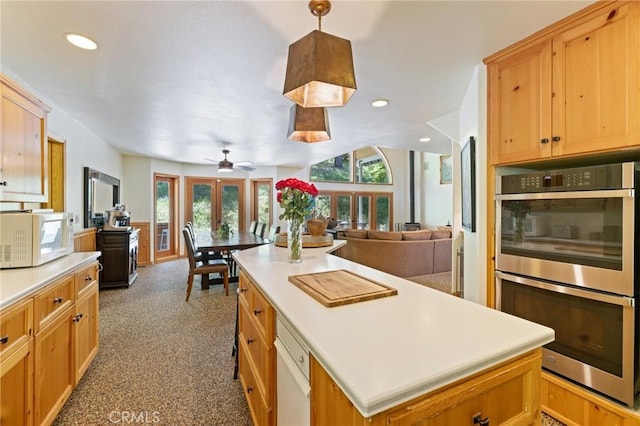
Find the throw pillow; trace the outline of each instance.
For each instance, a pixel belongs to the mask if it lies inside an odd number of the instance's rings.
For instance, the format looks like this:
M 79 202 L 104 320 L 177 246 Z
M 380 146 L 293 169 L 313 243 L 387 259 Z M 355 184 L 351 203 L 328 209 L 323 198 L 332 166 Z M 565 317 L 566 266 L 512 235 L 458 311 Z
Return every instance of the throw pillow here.
M 451 237 L 450 231 L 444 230 L 440 231 L 433 231 L 431 237 L 431 239 L 447 239 Z
M 402 232 L 381 231 L 377 230 L 368 230 L 368 239 L 385 240 L 398 240 L 396 241 L 402 240 Z
M 430 240 L 432 235 L 432 231 L 430 230 L 419 230 L 417 231 L 406 231 L 402 232 L 402 239 L 405 240 Z

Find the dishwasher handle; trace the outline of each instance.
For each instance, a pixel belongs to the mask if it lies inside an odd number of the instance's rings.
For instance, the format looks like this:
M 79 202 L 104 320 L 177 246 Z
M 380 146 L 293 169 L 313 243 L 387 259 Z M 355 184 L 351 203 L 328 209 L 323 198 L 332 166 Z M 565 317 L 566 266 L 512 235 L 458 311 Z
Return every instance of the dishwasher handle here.
M 300 389 L 305 396 L 305 397 L 309 398 L 310 392 L 310 386 L 309 382 L 300 369 L 297 364 L 281 341 L 277 336 L 273 344 L 276 348 L 277 357 L 278 356 L 282 359 L 287 368 L 288 372 L 289 372 Z

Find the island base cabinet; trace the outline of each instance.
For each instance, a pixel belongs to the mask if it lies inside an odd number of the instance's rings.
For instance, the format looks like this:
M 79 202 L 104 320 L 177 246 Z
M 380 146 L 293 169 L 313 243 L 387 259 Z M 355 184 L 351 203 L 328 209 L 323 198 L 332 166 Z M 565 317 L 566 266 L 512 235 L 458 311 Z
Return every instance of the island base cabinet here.
M 34 351 L 33 338 L 5 359 L 0 362 L 0 424 L 4 426 L 29 426 L 33 425 L 33 356 Z
M 427 426 L 474 425 L 474 417 L 493 425 L 540 425 L 540 400 L 541 350 L 537 349 L 529 353 L 473 376 L 389 409 L 368 418 L 363 417 L 315 359 L 311 363 L 311 395 L 312 425 L 320 426 L 326 424 L 388 426 L 422 425 Z
M 37 334 L 35 338 L 35 425 L 46 425 L 51 424 L 57 414 L 69 397 L 74 387 L 73 358 L 73 318 L 72 313 L 74 308 L 70 307 Z

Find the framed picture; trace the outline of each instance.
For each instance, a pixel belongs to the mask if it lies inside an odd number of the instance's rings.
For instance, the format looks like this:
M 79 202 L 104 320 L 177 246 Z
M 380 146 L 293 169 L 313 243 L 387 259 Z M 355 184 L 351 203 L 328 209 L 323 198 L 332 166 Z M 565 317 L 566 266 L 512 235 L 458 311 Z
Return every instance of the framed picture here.
M 440 155 L 440 184 L 452 184 L 453 164 L 452 155 Z
M 462 227 L 471 232 L 476 232 L 476 201 L 476 191 L 475 170 L 476 166 L 475 155 L 475 138 L 471 136 L 468 142 L 462 149 L 461 154 L 461 179 L 462 209 Z

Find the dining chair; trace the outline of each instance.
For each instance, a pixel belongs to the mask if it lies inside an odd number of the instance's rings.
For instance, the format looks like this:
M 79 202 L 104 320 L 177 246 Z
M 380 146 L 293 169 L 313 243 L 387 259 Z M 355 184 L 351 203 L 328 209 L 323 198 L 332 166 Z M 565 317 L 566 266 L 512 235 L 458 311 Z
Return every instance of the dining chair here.
M 226 295 L 228 296 L 229 278 L 229 270 L 227 262 L 223 259 L 212 259 L 206 262 L 196 260 L 195 246 L 187 228 L 182 229 L 189 262 L 189 274 L 187 284 L 187 290 L 186 301 L 188 302 L 192 288 L 195 275 L 207 275 L 213 273 L 217 273 L 222 275 Z
M 260 222 L 259 221 L 256 227 L 255 234 L 255 235 L 260 237 L 263 238 L 264 236 L 266 225 L 266 223 Z
M 256 229 L 257 225 L 257 221 L 251 221 L 250 224 L 249 228 L 249 232 L 252 234 L 255 234 Z
M 275 225 L 271 225 L 270 230 L 269 228 L 268 238 L 269 242 L 274 242 L 278 233 L 280 232 L 280 227 L 281 226 L 273 224 Z

